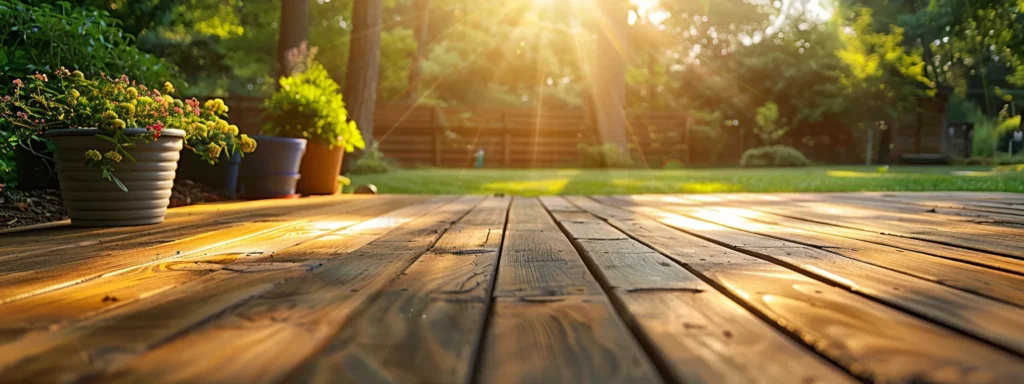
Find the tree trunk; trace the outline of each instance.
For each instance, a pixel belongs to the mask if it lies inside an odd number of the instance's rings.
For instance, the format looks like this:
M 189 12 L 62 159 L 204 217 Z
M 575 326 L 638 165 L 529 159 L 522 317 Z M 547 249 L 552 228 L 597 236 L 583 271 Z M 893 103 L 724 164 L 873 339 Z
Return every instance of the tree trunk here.
M 382 24 L 381 25 L 382 0 L 358 0 L 353 2 L 352 23 L 353 27 L 351 37 L 345 85 L 343 94 L 350 120 L 355 121 L 369 149 L 373 145 L 374 113 L 376 102 L 379 73 Z M 351 154 L 347 154 L 344 162 L 345 170 L 350 169 L 361 156 L 361 150 Z
M 597 41 L 595 54 L 592 60 L 594 67 L 591 86 L 593 90 L 595 123 L 598 129 L 599 136 L 603 144 L 615 144 L 623 150 L 628 150 L 626 133 L 625 104 L 625 60 L 628 53 L 627 44 L 628 13 L 625 0 L 598 0 L 600 10 L 597 14 L 596 27 Z
M 279 66 L 278 65 L 279 76 L 284 76 L 292 73 L 295 65 L 300 63 L 289 62 L 287 56 L 288 52 L 301 46 L 307 42 L 308 36 L 308 0 L 282 0 L 281 5 L 281 15 L 279 27 L 279 36 L 277 57 Z
M 414 26 L 415 37 L 417 42 L 417 48 L 410 69 L 408 83 L 408 89 L 406 97 L 406 101 L 411 104 L 417 102 L 420 95 L 420 87 L 421 67 L 423 59 L 426 53 L 426 40 L 428 32 L 430 0 L 415 0 L 414 5 L 415 12 L 417 16 L 417 25 Z

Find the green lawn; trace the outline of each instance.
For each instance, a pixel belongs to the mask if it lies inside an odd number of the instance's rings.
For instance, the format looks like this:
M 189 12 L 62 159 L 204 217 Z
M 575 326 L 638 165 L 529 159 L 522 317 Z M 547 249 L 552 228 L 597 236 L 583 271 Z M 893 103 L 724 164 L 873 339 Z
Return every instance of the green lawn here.
M 500 192 L 518 195 L 579 194 L 695 193 L 756 192 L 832 192 L 855 191 L 991 191 L 1024 192 L 1024 171 L 996 171 L 989 167 L 915 166 L 895 166 L 881 174 L 876 167 L 850 166 L 820 166 L 821 167 L 773 169 L 746 169 L 734 168 L 678 170 L 599 170 L 565 169 L 499 170 L 424 169 L 400 170 L 385 174 L 357 175 L 351 178 L 353 186 L 371 183 L 376 185 L 380 193 L 433 194 L 487 194 Z

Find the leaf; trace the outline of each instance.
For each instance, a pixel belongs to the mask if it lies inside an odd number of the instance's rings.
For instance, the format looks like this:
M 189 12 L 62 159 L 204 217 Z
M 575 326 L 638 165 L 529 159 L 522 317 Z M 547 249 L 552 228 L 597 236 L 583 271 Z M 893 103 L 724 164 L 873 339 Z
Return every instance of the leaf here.
M 116 145 L 119 143 L 112 138 L 108 136 L 101 134 L 97 134 L 93 136 L 112 143 Z
M 109 176 L 113 179 L 112 180 L 122 191 L 127 192 L 128 190 L 126 186 L 115 176 L 112 174 Z

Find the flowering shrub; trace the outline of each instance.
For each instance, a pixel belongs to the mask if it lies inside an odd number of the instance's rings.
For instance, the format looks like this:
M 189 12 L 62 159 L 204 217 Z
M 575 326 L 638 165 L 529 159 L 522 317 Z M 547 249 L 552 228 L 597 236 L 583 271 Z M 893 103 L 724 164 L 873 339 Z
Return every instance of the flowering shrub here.
M 83 73 L 60 68 L 50 79 L 47 74 L 37 73 L 25 79 L 14 79 L 11 95 L 0 96 L 0 130 L 10 132 L 5 152 L 14 144 L 37 138 L 50 129 L 69 128 L 100 128 L 106 132 L 95 136 L 113 143 L 115 148 L 105 153 L 90 149 L 86 154 L 86 165 L 100 169 L 104 178 L 126 189 L 114 174 L 115 165 L 126 159 L 135 162 L 128 149 L 136 141 L 148 141 L 158 139 L 166 127 L 186 130 L 185 145 L 211 164 L 215 164 L 222 154 L 229 156 L 234 153 L 249 153 L 255 150 L 256 142 L 245 135 L 239 135 L 238 128 L 226 121 L 228 108 L 219 98 L 202 104 L 197 99 L 181 100 L 171 96 L 175 91 L 172 83 L 164 83 L 162 89 L 152 89 L 132 81 L 128 77 L 87 79 Z M 126 128 L 145 128 L 145 133 L 128 135 Z
M 265 103 L 265 111 L 263 116 L 268 122 L 263 128 L 264 133 L 275 136 L 302 138 L 315 141 L 331 148 L 342 145 L 348 153 L 357 148 L 364 148 L 365 143 L 354 121 L 348 121 L 347 114 L 340 89 L 322 65 L 316 62 L 311 62 L 306 70 L 280 79 L 280 87 Z

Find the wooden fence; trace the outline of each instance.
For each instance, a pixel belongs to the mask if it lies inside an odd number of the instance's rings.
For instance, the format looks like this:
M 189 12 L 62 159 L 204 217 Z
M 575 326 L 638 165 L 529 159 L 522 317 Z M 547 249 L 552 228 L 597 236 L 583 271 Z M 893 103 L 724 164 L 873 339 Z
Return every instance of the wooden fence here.
M 484 167 L 493 168 L 573 167 L 581 164 L 579 145 L 597 145 L 597 134 L 594 126 L 583 111 L 540 111 L 524 109 L 499 109 L 477 108 L 470 109 L 397 106 L 382 106 L 376 109 L 374 135 L 384 154 L 403 166 L 473 167 L 477 150 L 484 150 Z M 694 121 L 684 114 L 664 113 L 645 113 L 628 115 L 628 135 L 632 157 L 640 166 L 659 167 L 673 159 L 688 165 L 712 165 L 735 164 L 744 149 L 757 144 L 740 132 L 726 132 L 717 138 L 709 138 L 694 128 Z M 227 100 L 232 121 L 246 133 L 257 134 L 261 125 L 259 117 L 262 100 L 253 98 L 232 98 Z

